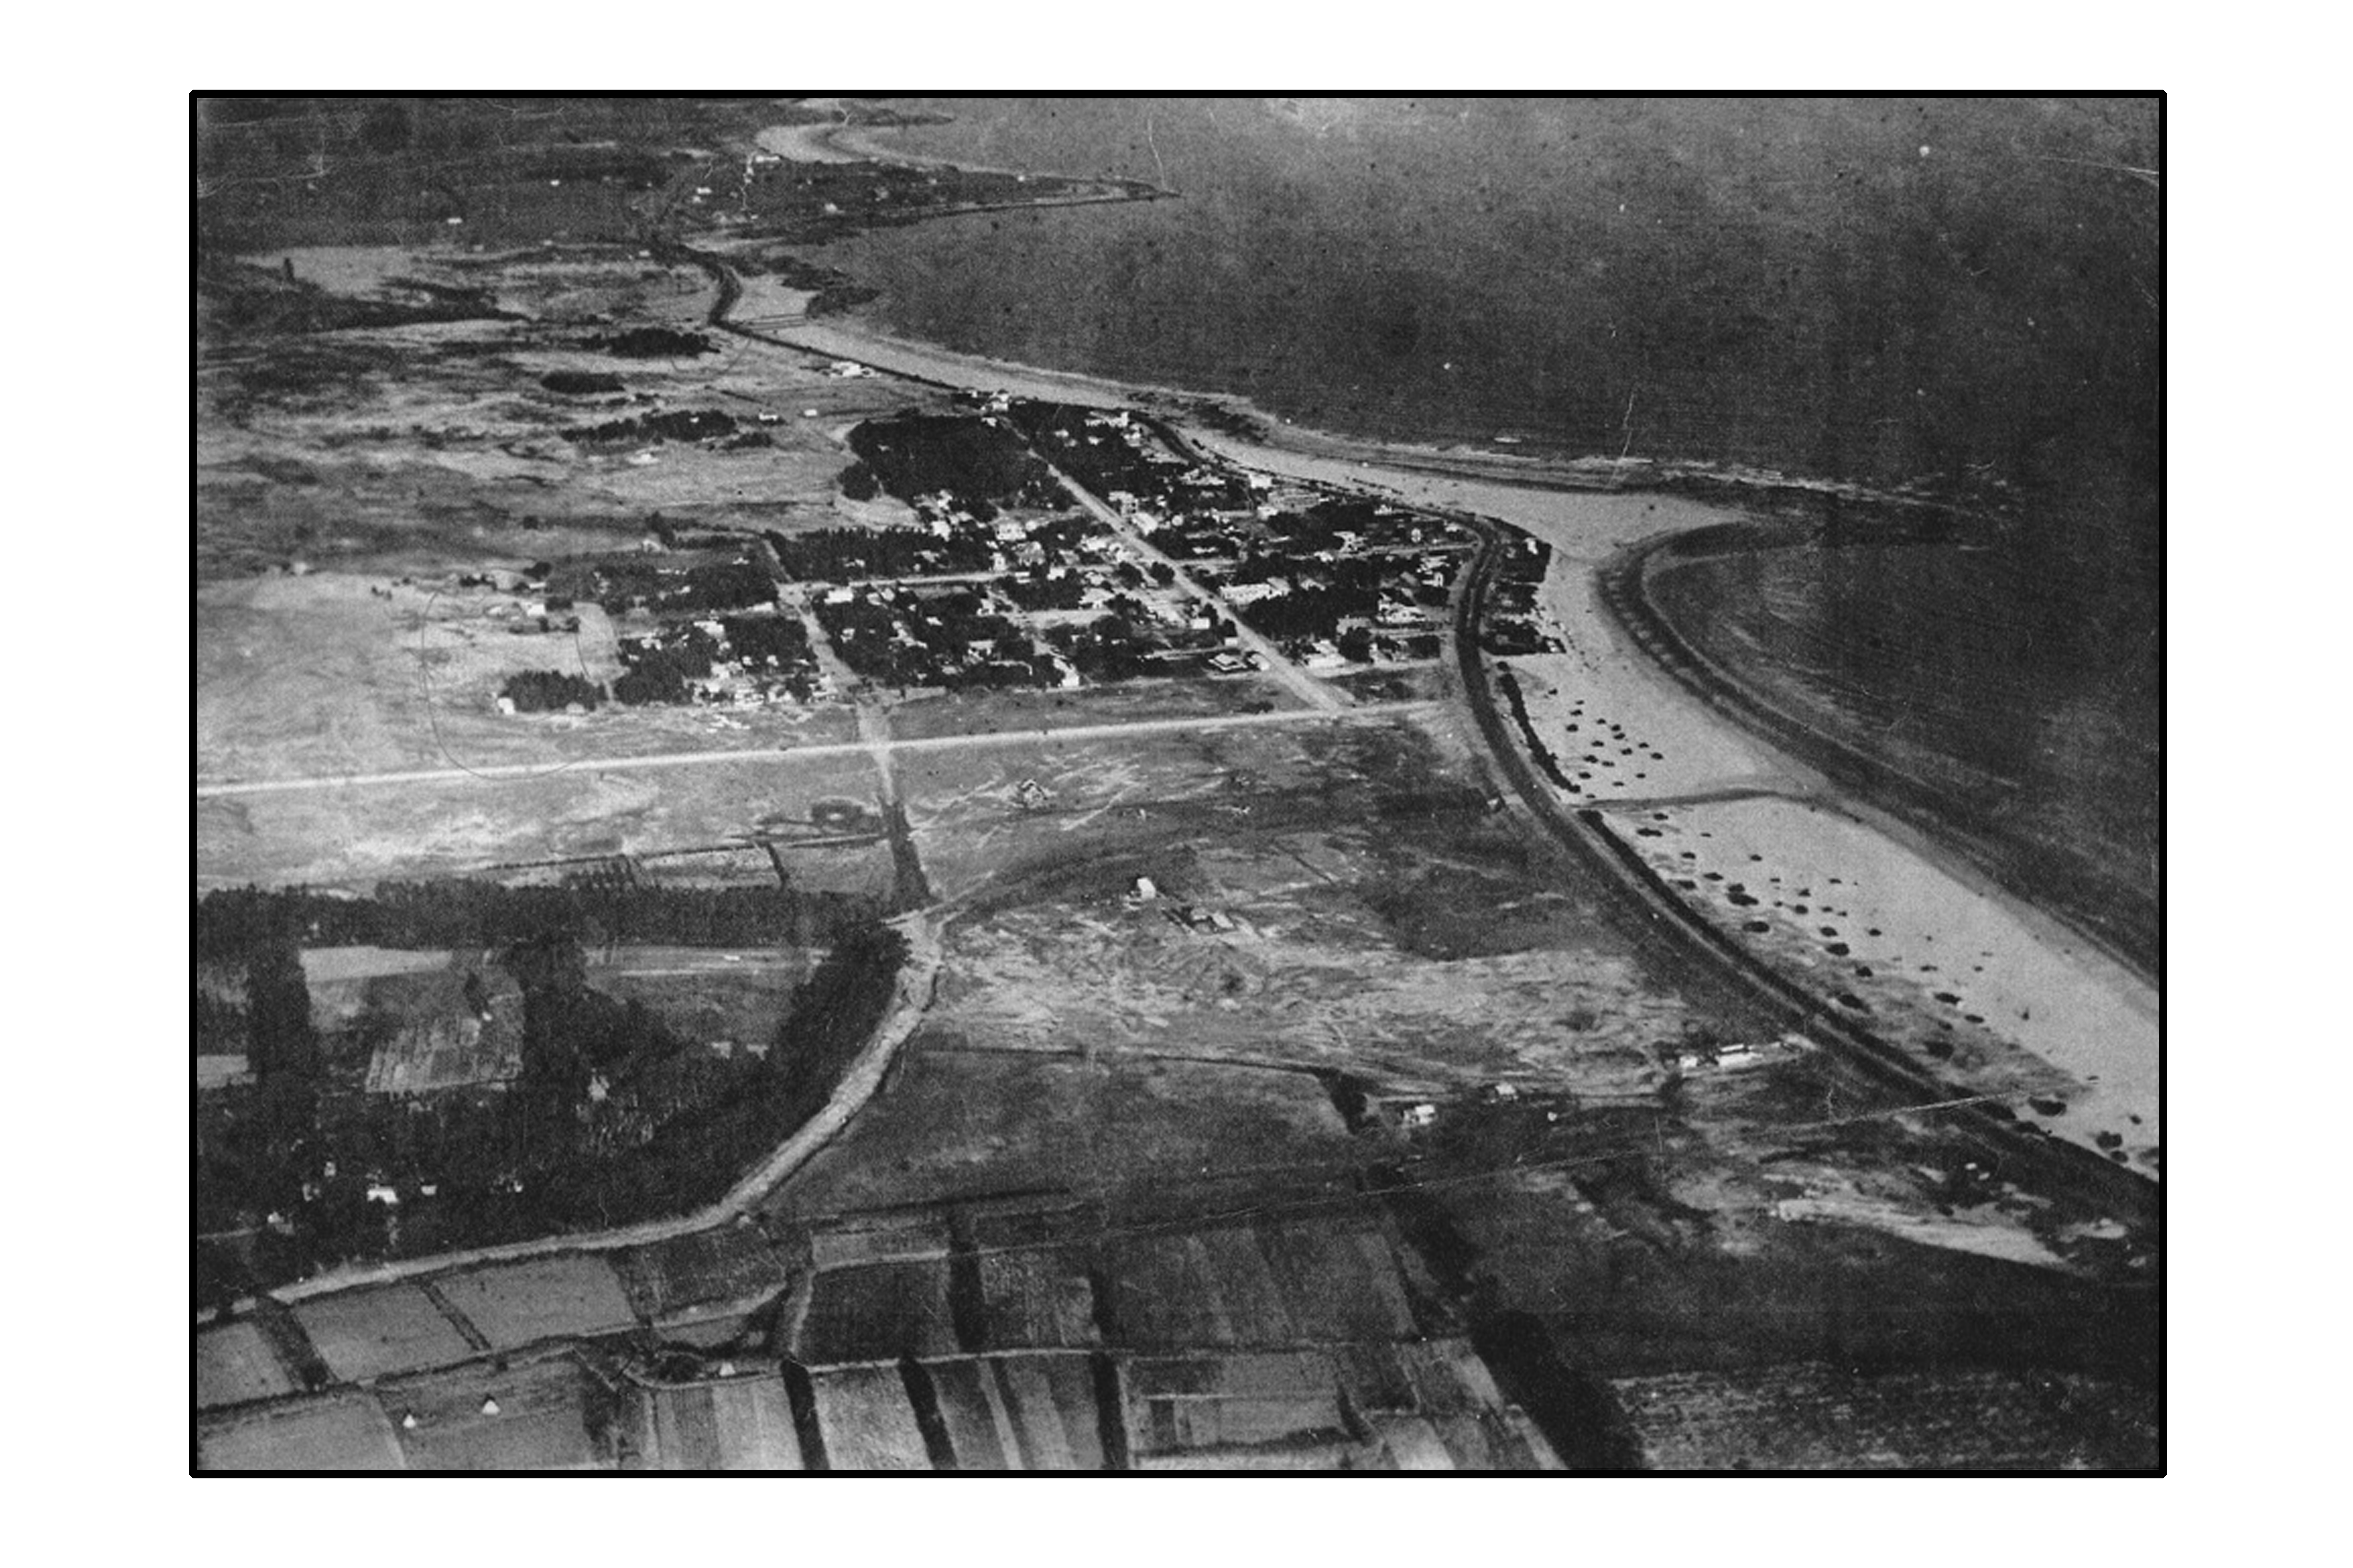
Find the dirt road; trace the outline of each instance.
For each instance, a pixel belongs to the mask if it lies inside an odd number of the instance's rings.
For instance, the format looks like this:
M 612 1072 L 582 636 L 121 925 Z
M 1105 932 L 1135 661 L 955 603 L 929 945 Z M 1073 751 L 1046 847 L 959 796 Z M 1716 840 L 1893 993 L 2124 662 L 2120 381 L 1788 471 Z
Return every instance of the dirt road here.
M 907 739 L 872 739 L 771 751 L 745 748 L 584 760 L 565 767 L 604 773 L 765 761 L 788 765 L 796 761 L 983 748 L 1040 742 L 1114 740 L 1129 736 L 1335 721 L 1384 721 L 1428 712 L 1439 705 L 1430 700 L 1339 708 L 1335 700 L 1311 710 L 1200 716 L 1044 730 L 1029 729 Z M 544 762 L 465 769 L 455 768 L 201 784 L 195 789 L 198 799 L 251 795 L 448 782 L 544 776 L 552 770 Z

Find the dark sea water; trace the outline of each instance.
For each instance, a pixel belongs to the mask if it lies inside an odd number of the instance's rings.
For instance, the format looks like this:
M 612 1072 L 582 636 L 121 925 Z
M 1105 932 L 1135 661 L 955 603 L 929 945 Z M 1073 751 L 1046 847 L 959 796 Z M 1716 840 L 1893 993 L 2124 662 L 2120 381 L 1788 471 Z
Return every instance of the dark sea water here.
M 2101 933 L 2148 971 L 2158 969 L 2158 900 L 2161 863 L 2161 695 L 2155 608 L 2116 580 L 2096 602 L 2010 551 L 1943 544 L 1754 549 L 1681 563 L 1652 573 L 1649 596 L 1686 640 L 1782 712 L 1904 774 L 1947 822 L 1989 849 L 2004 882 Z
M 1733 458 L 1888 479 L 1995 462 L 2021 482 L 2116 458 L 2120 426 L 2153 416 L 2158 206 L 2146 185 L 2062 159 L 2154 159 L 2154 109 L 2125 103 L 1784 100 L 921 100 L 955 121 L 879 133 L 892 147 L 985 165 L 1154 180 L 1179 196 L 1135 205 L 995 214 L 880 231 L 825 248 L 823 258 L 886 290 L 878 316 L 895 330 L 960 349 L 1107 375 L 1245 394 L 1300 422 L 1375 435 L 1521 436 L 1580 450 Z
M 2121 900 L 2136 930 L 2153 933 L 2158 863 L 2158 253 L 2154 192 L 2109 165 L 2156 163 L 2154 110 L 2134 103 L 1380 101 L 944 101 L 955 123 L 887 133 L 907 150 L 988 165 L 1149 179 L 1181 191 L 1180 200 L 966 217 L 871 232 L 818 257 L 885 291 L 873 314 L 891 330 L 961 350 L 1126 380 L 1240 394 L 1303 424 L 1396 439 L 1478 440 L 1511 433 L 1525 450 L 1724 458 L 1869 480 L 2004 477 L 2026 501 L 2017 525 L 1969 547 L 1762 551 L 1681 567 L 1663 580 L 1662 609 L 1709 653 L 1810 725 L 1923 779 L 1955 828 L 2001 846 L 2020 881 L 2069 907 Z

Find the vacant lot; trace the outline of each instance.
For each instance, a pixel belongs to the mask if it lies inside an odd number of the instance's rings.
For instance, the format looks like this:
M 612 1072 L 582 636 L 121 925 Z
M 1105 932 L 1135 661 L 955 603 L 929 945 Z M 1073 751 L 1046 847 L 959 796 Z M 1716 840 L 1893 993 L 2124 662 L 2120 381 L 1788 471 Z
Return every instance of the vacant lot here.
M 1488 879 L 1455 867 L 1440 877 L 1398 875 L 1397 855 L 1372 855 L 1363 835 L 1243 835 L 1205 853 L 1170 852 L 1105 870 L 1092 898 L 1017 910 L 958 930 L 952 942 L 952 974 L 932 1022 L 975 1049 L 1213 1056 L 1308 1065 L 1419 1080 L 1468 1082 L 1535 1071 L 1565 1087 L 1625 1093 L 1657 1084 L 1653 1043 L 1674 1040 L 1695 1015 L 1687 1004 L 1648 988 L 1632 962 L 1577 944 L 1566 906 L 1495 868 Z M 1482 893 L 1523 924 L 1500 923 L 1489 935 L 1546 942 L 1525 951 L 1442 959 L 1405 946 L 1425 905 L 1456 917 Z M 1138 875 L 1149 877 L 1160 896 L 1142 902 L 1124 897 Z M 1223 917 L 1227 929 L 1186 924 L 1185 910 Z
M 920 1033 L 888 1091 L 773 1200 L 781 1213 L 806 1215 L 1013 1192 L 1123 1192 L 1144 1207 L 1178 1194 L 1151 1193 L 1155 1182 L 1186 1182 L 1208 1173 L 1291 1163 L 1351 1165 L 1355 1150 L 1328 1099 L 1313 1079 L 1289 1074 L 1169 1061 L 1101 1063 L 933 1051 Z

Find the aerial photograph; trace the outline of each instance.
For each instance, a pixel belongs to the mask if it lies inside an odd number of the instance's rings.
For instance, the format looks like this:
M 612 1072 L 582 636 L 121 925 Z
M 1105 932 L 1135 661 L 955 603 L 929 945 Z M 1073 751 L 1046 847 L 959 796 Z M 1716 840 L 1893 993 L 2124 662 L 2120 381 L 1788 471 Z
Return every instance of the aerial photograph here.
M 2164 101 L 2161 97 L 309 97 L 192 95 L 194 853 L 190 1469 L 200 1471 L 2164 1472 Z

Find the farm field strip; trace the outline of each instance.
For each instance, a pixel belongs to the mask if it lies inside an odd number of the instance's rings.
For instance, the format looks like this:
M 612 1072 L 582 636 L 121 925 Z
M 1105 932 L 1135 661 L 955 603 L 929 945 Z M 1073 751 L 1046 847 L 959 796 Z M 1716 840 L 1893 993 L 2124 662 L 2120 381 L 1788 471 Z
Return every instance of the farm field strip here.
M 1414 700 L 1338 710 L 1293 710 L 1194 717 L 1043 731 L 1016 731 L 818 745 L 765 752 L 743 749 L 683 752 L 567 763 L 559 767 L 605 773 L 756 761 L 789 762 L 916 751 L 954 750 L 1050 739 L 1057 742 L 1113 740 L 1131 735 L 1213 730 L 1311 721 L 1382 720 L 1414 716 L 1438 708 L 1435 700 Z M 534 763 L 221 783 L 196 785 L 196 798 L 413 784 L 534 777 L 552 771 L 544 763 Z

